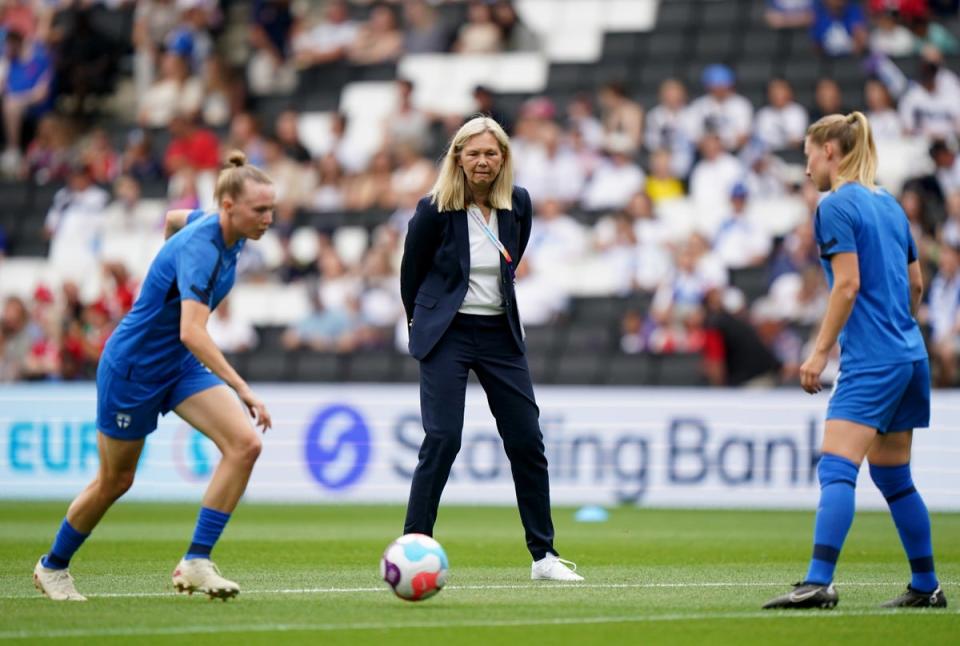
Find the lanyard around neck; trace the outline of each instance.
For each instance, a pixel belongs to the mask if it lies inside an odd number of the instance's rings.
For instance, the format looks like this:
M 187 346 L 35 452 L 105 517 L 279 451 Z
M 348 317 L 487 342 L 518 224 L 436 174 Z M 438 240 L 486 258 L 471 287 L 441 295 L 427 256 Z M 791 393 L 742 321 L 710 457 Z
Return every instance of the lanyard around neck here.
M 478 224 L 486 236 L 504 258 L 512 280 L 515 274 L 512 258 L 506 248 L 485 222 L 479 207 L 475 205 L 471 205 L 467 210 L 468 215 Z

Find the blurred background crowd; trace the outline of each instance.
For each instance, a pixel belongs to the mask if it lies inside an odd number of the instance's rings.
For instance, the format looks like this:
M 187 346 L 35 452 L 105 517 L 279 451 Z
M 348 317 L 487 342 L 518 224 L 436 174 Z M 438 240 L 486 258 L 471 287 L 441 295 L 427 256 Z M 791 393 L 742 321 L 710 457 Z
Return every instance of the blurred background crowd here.
M 535 205 L 534 232 L 516 280 L 534 378 L 552 383 L 774 385 L 793 383 L 826 305 L 827 291 L 811 226 L 819 195 L 805 179 L 802 143 L 807 125 L 825 114 L 862 109 L 871 120 L 881 157 L 880 182 L 899 199 L 910 221 L 923 264 L 927 295 L 920 313 L 938 386 L 956 386 L 960 323 L 960 45 L 956 0 L 395 0 L 390 2 L 270 0 L 1 0 L 0 9 L 2 136 L 0 171 L 0 381 L 92 378 L 103 343 L 132 303 L 149 261 L 162 243 L 163 215 L 170 208 L 212 208 L 212 186 L 225 151 L 238 148 L 276 180 L 279 202 L 273 231 L 243 251 L 235 294 L 211 317 L 211 334 L 250 379 L 391 381 L 416 378 L 408 358 L 397 272 L 407 221 L 432 184 L 448 138 L 465 119 L 479 112 L 494 116 L 511 133 L 517 183 L 529 190 Z

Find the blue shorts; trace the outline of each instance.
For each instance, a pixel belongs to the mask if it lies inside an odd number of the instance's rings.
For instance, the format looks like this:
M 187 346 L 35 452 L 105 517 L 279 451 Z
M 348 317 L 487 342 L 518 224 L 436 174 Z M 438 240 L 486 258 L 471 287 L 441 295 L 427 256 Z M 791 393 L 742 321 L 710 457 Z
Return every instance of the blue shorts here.
M 205 390 L 225 383 L 191 356 L 180 373 L 164 381 L 137 381 L 134 376 L 130 378 L 117 372 L 104 361 L 100 361 L 97 372 L 97 427 L 99 431 L 112 438 L 123 440 L 140 440 L 157 429 L 158 415 L 164 415 L 189 397 Z
M 882 433 L 928 427 L 930 418 L 930 372 L 927 358 L 913 362 L 842 371 L 837 380 L 834 391 L 829 403 L 826 419 L 838 419 L 851 421 L 871 427 Z

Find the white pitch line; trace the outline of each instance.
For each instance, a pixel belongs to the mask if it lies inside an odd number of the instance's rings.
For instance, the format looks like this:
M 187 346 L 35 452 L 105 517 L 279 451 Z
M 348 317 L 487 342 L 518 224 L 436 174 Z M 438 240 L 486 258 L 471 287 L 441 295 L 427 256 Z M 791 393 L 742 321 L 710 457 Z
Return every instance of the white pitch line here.
M 789 612 L 758 611 L 651 615 L 575 617 L 542 619 L 522 619 L 395 623 L 388 622 L 275 624 L 171 626 L 151 628 L 80 629 L 45 631 L 10 631 L 0 632 L 0 640 L 48 638 L 101 637 L 120 636 L 164 636 L 202 634 L 289 632 L 317 632 L 426 629 L 441 628 L 485 628 L 626 623 L 646 623 L 740 619 L 811 619 L 861 617 L 891 617 L 901 615 L 904 611 L 875 609 L 854 611 L 832 610 L 828 612 L 799 613 Z M 958 610 L 933 611 L 929 616 L 954 615 L 960 614 Z
M 543 582 L 538 584 L 496 584 L 448 585 L 443 589 L 446 591 L 507 590 L 552 590 L 574 591 L 578 589 L 651 589 L 749 587 L 788 587 L 782 582 L 720 582 L 634 583 L 586 583 L 564 584 Z M 390 590 L 385 586 L 339 588 L 335 587 L 295 588 L 253 590 L 241 591 L 244 597 L 254 595 L 294 595 L 372 593 L 386 593 Z M 174 591 L 165 592 L 94 593 L 85 595 L 89 598 L 160 598 L 178 596 Z M 894 587 L 902 585 L 902 582 L 840 582 L 839 587 Z M 25 599 L 43 599 L 41 594 L 19 594 L 15 595 L 0 595 L 0 600 Z M 942 585 L 954 585 L 949 582 Z

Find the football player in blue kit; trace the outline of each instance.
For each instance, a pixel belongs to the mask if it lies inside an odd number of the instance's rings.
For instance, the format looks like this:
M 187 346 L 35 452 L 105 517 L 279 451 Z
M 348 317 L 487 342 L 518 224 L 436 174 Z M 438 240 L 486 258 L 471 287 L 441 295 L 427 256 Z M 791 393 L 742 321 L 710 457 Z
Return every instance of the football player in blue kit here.
M 239 585 L 222 577 L 209 555 L 244 491 L 261 449 L 261 440 L 247 416 L 248 411 L 264 432 L 272 426 L 268 409 L 230 365 L 205 330 L 208 317 L 234 285 L 237 258 L 247 239 L 259 239 L 272 223 L 276 193 L 270 177 L 247 162 L 243 153 L 234 152 L 218 177 L 215 192 L 219 212 L 177 210 L 166 213 L 166 242 L 150 266 L 137 301 L 107 341 L 97 372 L 97 415 L 99 467 L 96 477 L 70 505 L 48 553 L 39 560 L 34 571 L 35 586 L 52 600 L 85 600 L 76 589 L 68 568 L 70 560 L 113 503 L 131 487 L 146 436 L 156 429 L 159 415 L 172 411 L 214 442 L 223 455 L 204 495 L 192 542 L 172 575 L 177 592 L 199 592 L 225 600 L 239 593 Z
M 886 607 L 945 607 L 947 602 L 935 573 L 929 513 L 912 480 L 910 463 L 913 429 L 930 426 L 930 376 L 927 353 L 915 315 L 922 296 L 922 277 L 917 251 L 905 213 L 892 195 L 875 185 L 877 155 L 869 124 L 862 112 L 828 115 L 809 127 L 806 139 L 807 173 L 819 191 L 830 191 L 818 205 L 814 226 L 822 264 L 831 289 L 828 305 L 812 354 L 801 367 L 801 385 L 808 394 L 821 391 L 820 377 L 834 344 L 841 344 L 840 369 L 828 407 L 818 472 L 821 494 L 815 522 L 813 554 L 806 577 L 790 592 L 767 603 L 764 608 L 833 608 L 839 600 L 833 581 L 837 560 L 854 517 L 856 484 L 861 462 L 867 458 L 870 476 L 887 501 L 913 575 L 905 592 L 882 605 Z

